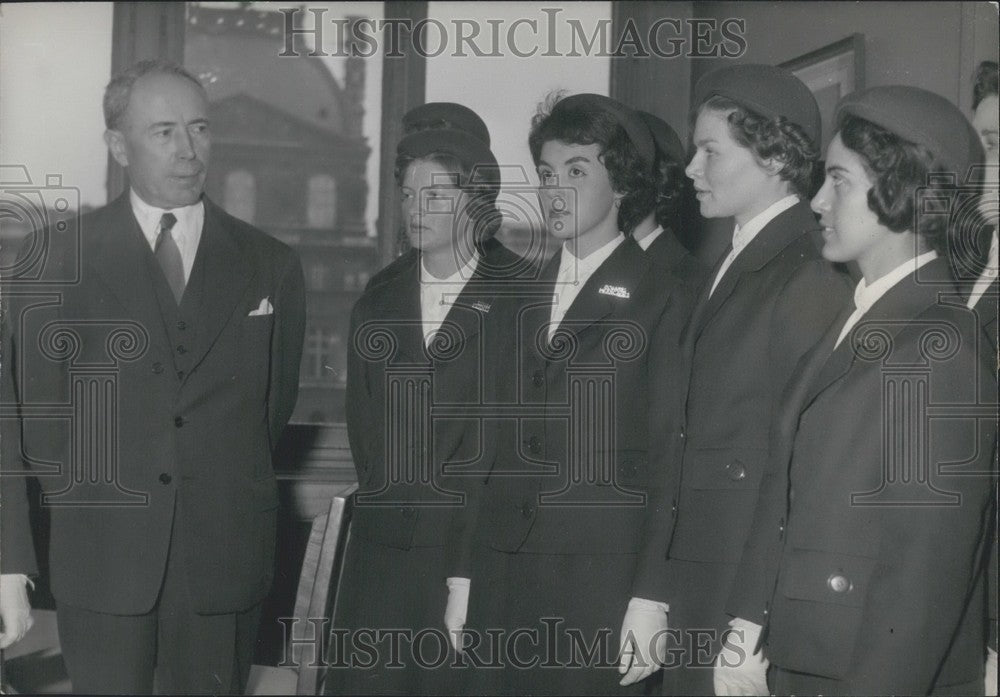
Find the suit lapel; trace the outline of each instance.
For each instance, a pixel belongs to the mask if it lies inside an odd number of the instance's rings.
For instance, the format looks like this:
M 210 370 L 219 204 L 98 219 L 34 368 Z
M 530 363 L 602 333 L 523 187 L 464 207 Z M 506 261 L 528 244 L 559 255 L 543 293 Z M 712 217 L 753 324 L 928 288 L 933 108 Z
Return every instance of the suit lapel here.
M 396 338 L 397 350 L 392 362 L 409 363 L 425 363 L 427 359 L 425 354 L 420 299 L 419 255 L 414 251 L 402 269 L 379 288 L 380 297 L 376 304 L 383 315 L 375 319 L 376 324 L 381 324 L 384 319 L 386 328 Z
M 893 342 L 897 334 L 925 309 L 938 301 L 938 292 L 950 283 L 950 275 L 945 261 L 938 257 L 919 270 L 920 282 L 916 281 L 916 273 L 908 275 L 887 291 L 852 328 L 832 353 L 827 353 L 828 359 L 811 384 L 801 408 L 803 410 L 823 392 L 848 372 L 858 356 L 873 339 L 876 343 L 873 348 L 878 348 L 885 342 Z M 828 345 L 832 346 L 847 320 L 848 313 L 836 327 L 831 327 L 832 339 Z M 879 330 L 880 336 L 864 339 L 866 327 Z
M 692 341 L 696 339 L 739 285 L 743 276 L 761 269 L 790 244 L 804 234 L 812 235 L 819 227 L 807 203 L 800 201 L 795 205 L 779 214 L 764 226 L 753 239 L 740 253 L 723 276 L 710 298 L 704 299 L 704 308 L 697 309 L 699 324 L 691 324 L 693 332 Z M 721 265 L 721 261 L 709 279 L 703 292 L 708 293 Z
M 202 234 L 189 281 L 180 306 L 182 315 L 197 317 L 197 329 L 192 347 L 192 371 L 205 357 L 222 331 L 232 319 L 237 304 L 256 275 L 256 266 L 247 258 L 239 244 L 223 221 L 221 211 L 204 198 L 205 216 Z
M 88 262 L 98 273 L 104 283 L 133 319 L 147 330 L 151 346 L 157 346 L 172 358 L 173 354 L 153 282 L 149 272 L 157 268 L 155 257 L 132 212 L 128 192 L 110 205 L 107 224 L 96 229 L 82 231 L 90 238 L 85 246 Z
M 623 289 L 630 293 L 635 293 L 640 280 L 650 263 L 644 252 L 631 238 L 626 238 L 592 274 L 582 287 L 567 311 L 559 326 L 578 336 L 590 327 L 630 302 L 629 298 L 619 298 L 609 292 L 610 288 Z

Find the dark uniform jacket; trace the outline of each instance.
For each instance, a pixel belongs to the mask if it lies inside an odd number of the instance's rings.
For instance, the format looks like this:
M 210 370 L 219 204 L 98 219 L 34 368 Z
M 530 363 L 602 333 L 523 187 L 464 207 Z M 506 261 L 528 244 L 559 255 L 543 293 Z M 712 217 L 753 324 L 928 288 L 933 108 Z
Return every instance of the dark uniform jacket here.
M 818 226 L 807 204 L 801 201 L 769 222 L 737 257 L 709 298 L 709 291 L 718 267 L 707 278 L 682 340 L 685 363 L 691 366 L 688 374 L 667 376 L 671 381 L 649 387 L 657 393 L 687 395 L 679 401 L 682 416 L 678 430 L 661 434 L 663 441 L 650 452 L 659 461 L 654 469 L 660 473 L 645 526 L 644 541 L 633 590 L 634 596 L 673 602 L 678 593 L 699 593 L 697 588 L 671 588 L 669 559 L 716 563 L 738 563 L 753 513 L 769 450 L 768 427 L 780 393 L 798 359 L 817 342 L 841 308 L 849 302 L 849 280 L 821 257 L 814 240 Z
M 978 351 L 976 317 L 961 304 L 939 299 L 939 293 L 953 293 L 945 261 L 936 259 L 901 281 L 874 304 L 836 349 L 832 349 L 847 317 L 846 311 L 818 346 L 801 363 L 783 399 L 774 435 L 773 459 L 727 611 L 765 625 L 765 653 L 772 663 L 785 669 L 842 680 L 844 694 L 919 694 L 981 679 L 984 634 L 983 559 L 991 491 L 991 458 L 995 427 L 989 410 L 996 399 L 996 383 L 989 359 Z

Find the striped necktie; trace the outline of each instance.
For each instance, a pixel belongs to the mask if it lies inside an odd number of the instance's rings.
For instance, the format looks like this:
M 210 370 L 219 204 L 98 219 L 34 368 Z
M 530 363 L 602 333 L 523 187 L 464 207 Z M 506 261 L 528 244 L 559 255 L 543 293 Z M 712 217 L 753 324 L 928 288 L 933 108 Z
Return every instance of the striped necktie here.
M 154 247 L 154 253 L 174 296 L 179 306 L 185 288 L 185 279 L 182 259 L 179 248 L 172 236 L 171 231 L 177 220 L 174 214 L 167 212 L 160 218 L 159 231 Z

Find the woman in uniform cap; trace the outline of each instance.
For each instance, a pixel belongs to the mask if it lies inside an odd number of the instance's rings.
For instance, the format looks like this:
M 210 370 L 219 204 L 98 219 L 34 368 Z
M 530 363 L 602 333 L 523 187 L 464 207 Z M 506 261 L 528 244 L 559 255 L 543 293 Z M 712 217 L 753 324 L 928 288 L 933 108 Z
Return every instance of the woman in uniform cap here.
M 488 480 L 480 514 L 466 629 L 486 666 L 475 670 L 469 692 L 492 694 L 612 694 L 616 691 L 619 642 L 615 632 L 625 609 L 651 473 L 646 455 L 650 440 L 648 413 L 650 374 L 661 335 L 675 337 L 689 308 L 681 281 L 656 266 L 627 234 L 652 208 L 655 197 L 651 135 L 633 111 L 604 95 L 576 94 L 542 106 L 533 121 L 528 141 L 540 180 L 539 198 L 549 233 L 561 243 L 556 255 L 541 269 L 537 286 L 524 292 L 517 322 L 501 366 L 508 400 L 520 414 L 500 428 L 497 463 Z
M 334 623 L 338 631 L 330 645 L 328 694 L 441 694 L 455 691 L 450 643 L 440 623 L 448 593 L 445 578 L 470 575 L 459 555 L 471 479 L 453 470 L 457 462 L 471 470 L 489 471 L 492 453 L 487 432 L 475 418 L 439 418 L 439 408 L 482 404 L 495 381 L 490 369 L 502 308 L 495 300 L 498 284 L 524 262 L 491 239 L 499 224 L 495 203 L 499 185 L 498 170 L 483 122 L 467 108 L 452 103 L 420 106 L 404 119 L 407 133 L 397 147 L 396 169 L 405 233 L 411 247 L 357 302 L 352 312 L 347 385 L 347 422 L 350 444 L 359 482 Z
M 997 395 L 991 351 L 982 351 L 976 317 L 959 299 L 943 252 L 963 180 L 954 177 L 982 158 L 978 139 L 961 112 L 943 97 L 915 87 L 883 86 L 848 95 L 837 105 L 837 132 L 827 151 L 825 182 L 811 203 L 823 227 L 823 257 L 836 262 L 856 261 L 863 275 L 850 306 L 799 366 L 781 401 L 770 458 L 772 465 L 729 606 L 749 641 L 737 653 L 724 652 L 715 671 L 718 694 L 982 694 L 984 644 L 983 565 L 995 422 L 977 413 Z M 767 660 L 773 665 L 771 691 L 763 681 Z
M 680 453 L 669 459 L 646 531 L 633 591 L 633 603 L 622 623 L 646 653 L 624 676 L 625 683 L 641 680 L 666 663 L 665 688 L 675 694 L 713 694 L 711 663 L 729 626 L 725 606 L 753 514 L 770 447 L 768 429 L 773 409 L 795 363 L 818 340 L 848 299 L 849 285 L 818 252 L 816 221 L 806 201 L 820 141 L 820 113 L 810 89 L 790 73 L 774 66 L 747 64 L 720 68 L 701 77 L 694 90 L 694 154 L 685 172 L 692 179 L 703 217 L 735 219 L 732 243 L 706 280 L 682 340 L 684 364 L 691 369 L 677 388 L 684 393 Z M 661 393 L 669 385 L 653 385 Z

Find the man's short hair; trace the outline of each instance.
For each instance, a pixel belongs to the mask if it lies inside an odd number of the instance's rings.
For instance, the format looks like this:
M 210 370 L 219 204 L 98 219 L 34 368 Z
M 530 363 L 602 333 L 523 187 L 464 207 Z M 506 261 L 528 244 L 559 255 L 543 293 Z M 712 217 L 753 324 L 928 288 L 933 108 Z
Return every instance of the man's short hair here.
M 205 88 L 198 79 L 183 67 L 175 62 L 162 59 L 151 59 L 137 62 L 129 68 L 115 76 L 108 84 L 105 90 L 103 101 L 103 109 L 106 128 L 110 130 L 119 130 L 128 106 L 133 86 L 142 77 L 153 74 L 173 75 L 187 79 L 197 86 L 205 95 Z

